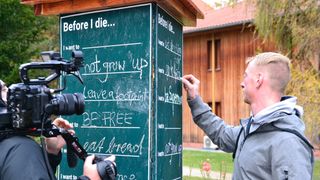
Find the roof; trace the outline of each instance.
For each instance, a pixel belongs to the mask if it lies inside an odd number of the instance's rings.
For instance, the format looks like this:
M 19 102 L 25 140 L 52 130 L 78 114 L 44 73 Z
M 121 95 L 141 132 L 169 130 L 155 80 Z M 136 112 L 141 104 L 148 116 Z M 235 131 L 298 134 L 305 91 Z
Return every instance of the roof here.
M 195 4 L 192 0 L 114 0 L 110 1 L 92 0 L 20 0 L 22 4 L 25 4 L 34 6 L 34 10 L 36 15 L 56 15 L 61 14 L 82 12 L 86 11 L 90 11 L 99 9 L 119 7 L 147 3 L 152 3 L 152 2 L 156 3 L 165 9 L 169 12 L 184 25 L 191 26 L 196 26 L 196 18 L 203 18 L 203 14 Z
M 204 31 L 229 27 L 243 24 L 248 23 L 253 21 L 254 17 L 254 6 L 250 4 L 246 4 L 245 2 L 240 2 L 232 6 L 230 6 L 218 9 L 214 9 L 205 3 L 201 0 L 193 0 L 193 1 L 203 13 L 204 15 L 204 19 L 197 19 L 197 26 L 195 27 L 184 27 L 184 33 L 190 33 Z

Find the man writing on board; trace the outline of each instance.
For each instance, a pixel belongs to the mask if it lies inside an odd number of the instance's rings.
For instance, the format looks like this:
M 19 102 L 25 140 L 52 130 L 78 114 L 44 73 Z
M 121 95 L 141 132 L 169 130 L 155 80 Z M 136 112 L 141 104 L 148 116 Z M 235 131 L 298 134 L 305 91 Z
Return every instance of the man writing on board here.
M 303 112 L 302 108 L 296 105 L 296 97 L 290 96 L 284 96 L 285 89 L 290 79 L 290 62 L 288 58 L 278 53 L 269 52 L 263 53 L 248 59 L 243 81 L 241 84 L 244 96 L 244 102 L 250 105 L 251 115 L 249 118 L 241 120 L 239 126 L 234 127 L 226 125 L 222 119 L 211 112 L 209 106 L 204 103 L 199 95 L 199 83 L 201 82 L 192 75 L 185 75 L 182 80 L 185 89 L 187 93 L 189 107 L 190 107 L 194 121 L 210 138 L 216 144 L 224 151 L 234 153 L 234 168 L 233 179 L 312 179 L 313 167 L 313 148 L 304 136 L 305 125 L 301 119 Z

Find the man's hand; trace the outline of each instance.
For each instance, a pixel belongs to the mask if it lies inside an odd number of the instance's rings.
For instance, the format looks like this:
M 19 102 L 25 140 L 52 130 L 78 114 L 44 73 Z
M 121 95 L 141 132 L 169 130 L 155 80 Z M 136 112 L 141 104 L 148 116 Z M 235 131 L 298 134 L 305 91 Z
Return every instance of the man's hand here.
M 199 94 L 199 87 L 200 81 L 192 75 L 190 74 L 191 75 L 186 75 L 182 77 L 182 81 L 185 91 L 186 89 L 188 99 L 191 100 L 195 99 Z
M 83 175 L 86 176 L 92 180 L 100 180 L 101 178 L 98 172 L 97 165 L 98 164 L 93 164 L 94 156 L 94 155 L 92 155 L 87 157 L 84 163 L 83 171 Z M 115 159 L 115 156 L 113 155 L 109 157 L 104 160 L 108 160 L 114 163 Z
M 60 151 L 62 147 L 66 144 L 65 140 L 63 139 L 61 135 L 57 135 L 59 136 L 47 138 L 45 139 L 47 147 L 46 148 L 48 153 L 57 155 Z M 73 127 L 72 126 L 67 120 L 60 118 L 56 118 L 53 122 L 54 125 L 61 128 L 65 129 L 69 131 L 69 133 L 73 134 L 76 133 L 72 130 L 69 129 Z
M 101 179 L 98 173 L 97 168 L 97 164 L 93 164 L 94 156 L 95 155 L 92 155 L 87 157 L 84 163 L 83 171 L 83 175 L 88 177 L 89 178 L 93 180 L 99 180 Z

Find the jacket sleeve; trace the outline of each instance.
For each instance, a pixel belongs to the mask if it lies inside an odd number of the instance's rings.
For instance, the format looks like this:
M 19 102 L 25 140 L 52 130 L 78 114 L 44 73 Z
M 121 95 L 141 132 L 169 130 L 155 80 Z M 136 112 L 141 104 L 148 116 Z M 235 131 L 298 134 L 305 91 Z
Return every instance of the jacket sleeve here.
M 37 180 L 50 179 L 47 167 L 46 166 L 40 146 L 33 140 L 27 137 L 21 136 L 15 136 L 10 138 L 4 139 L 0 144 L 1 150 L 0 161 L 0 180 L 15 180 L 19 179 L 32 180 Z
M 290 135 L 285 138 L 281 138 L 278 142 L 272 149 L 274 155 L 271 160 L 272 167 L 272 179 L 278 180 L 287 179 L 293 180 L 308 179 L 312 179 L 313 171 L 313 151 L 304 142 L 294 135 Z
M 241 128 L 240 126 L 234 127 L 229 126 L 225 124 L 223 120 L 219 117 L 212 113 L 211 109 L 208 105 L 203 102 L 201 97 L 199 96 L 198 95 L 195 99 L 191 100 L 188 101 L 189 107 L 190 107 L 194 122 L 204 131 L 213 142 L 215 144 L 222 150 L 228 152 L 232 152 L 235 148 L 236 140 Z

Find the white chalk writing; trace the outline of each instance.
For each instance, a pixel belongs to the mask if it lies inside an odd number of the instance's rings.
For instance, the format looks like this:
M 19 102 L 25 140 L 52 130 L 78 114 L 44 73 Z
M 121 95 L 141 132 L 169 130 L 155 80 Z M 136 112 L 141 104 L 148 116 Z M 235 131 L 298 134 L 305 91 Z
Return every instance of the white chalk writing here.
M 170 139 L 168 143 L 166 143 L 163 151 L 159 151 L 158 154 L 159 157 L 170 156 L 176 155 L 180 155 L 182 152 L 182 144 L 177 143 L 173 143 L 172 144 L 171 139 Z
M 165 69 L 161 68 L 158 68 L 158 71 L 159 73 L 164 75 L 168 77 L 176 80 L 180 80 L 180 79 L 182 75 L 181 71 L 177 64 L 176 63 L 169 65 L 168 63 L 165 67 Z
M 145 135 L 143 135 L 139 143 L 135 144 L 131 143 L 124 142 L 126 143 L 119 143 L 117 142 L 115 137 L 113 137 L 109 144 L 108 148 L 105 153 L 112 154 L 124 154 L 141 155 L 142 153 L 142 147 L 144 140 Z
M 127 174 L 118 174 L 117 177 L 118 180 L 135 180 L 136 178 L 135 174 L 125 175 Z
M 109 101 L 120 102 L 125 101 L 130 103 L 130 104 L 135 101 L 142 102 L 147 101 L 149 92 L 146 88 L 143 90 L 138 90 L 134 91 L 130 89 L 122 90 L 118 88 L 115 90 L 95 89 L 91 88 L 93 89 L 88 88 L 85 86 L 82 93 L 84 96 L 86 101 Z
M 164 102 L 174 104 L 181 105 L 182 103 L 182 96 L 179 95 L 179 94 L 171 92 L 172 89 L 171 84 L 168 89 L 168 93 L 165 87 L 164 90 Z
M 173 40 L 160 40 L 159 38 L 158 43 L 161 47 L 163 47 L 169 51 L 179 56 L 180 57 L 181 57 L 182 51 L 181 45 L 177 44 L 179 43 L 174 43 Z
M 164 127 L 164 124 L 158 124 L 158 128 L 160 129 L 164 129 L 165 125 Z
M 60 178 L 67 180 L 76 180 L 78 177 L 74 175 L 70 175 L 60 174 Z
M 83 146 L 84 149 L 89 152 L 98 152 L 98 153 L 102 152 L 103 148 L 104 148 L 103 146 L 105 141 L 105 137 L 103 138 L 99 141 L 85 142 Z
M 122 112 L 118 111 L 117 112 L 113 111 L 106 111 L 98 112 L 92 111 L 94 112 L 84 112 L 82 116 L 83 118 L 83 126 L 105 127 L 116 127 L 127 126 L 127 127 L 132 125 L 133 113 L 126 112 Z
M 82 21 L 82 22 L 75 20 L 74 21 L 69 23 L 70 22 L 63 22 L 63 32 L 81 31 L 84 30 L 92 29 L 97 28 L 95 29 L 104 28 L 114 27 L 117 24 L 113 23 L 109 23 L 108 20 L 101 17 L 96 18 L 98 19 L 91 19 L 88 21 Z
M 174 30 L 173 29 L 172 22 L 168 20 L 165 20 L 163 16 L 160 14 L 158 14 L 158 22 L 161 26 L 165 28 L 170 32 L 173 34 L 175 34 Z
M 80 45 L 76 44 L 77 45 L 63 45 L 63 50 L 79 50 L 80 49 Z
M 114 74 L 132 74 L 137 73 L 139 74 L 139 78 L 142 79 L 143 72 L 144 68 L 148 67 L 149 64 L 147 60 L 143 58 L 134 58 L 131 52 L 129 52 L 130 56 L 127 57 L 130 59 L 116 60 L 112 60 L 108 59 L 103 62 L 100 60 L 97 54 L 95 56 L 95 60 L 90 63 L 84 65 L 84 71 L 83 76 L 87 76 L 96 75 L 94 76 L 100 75 L 104 75 L 104 79 L 103 77 L 102 79 L 98 76 L 99 81 L 102 83 L 106 82 L 108 79 L 109 75 Z M 128 64 L 127 66 L 126 62 L 130 62 L 129 66 Z

